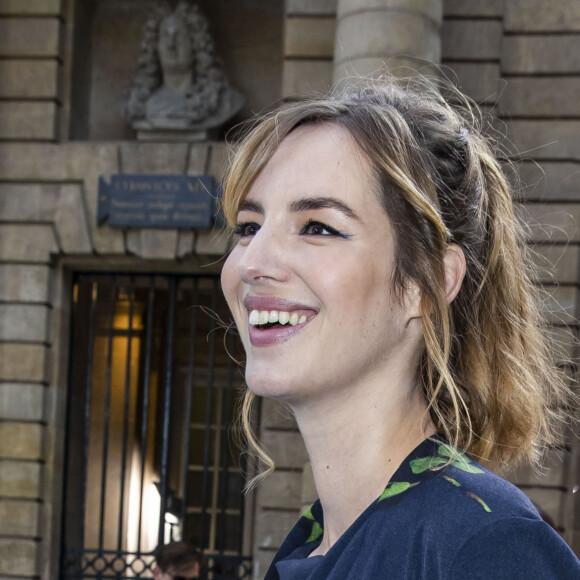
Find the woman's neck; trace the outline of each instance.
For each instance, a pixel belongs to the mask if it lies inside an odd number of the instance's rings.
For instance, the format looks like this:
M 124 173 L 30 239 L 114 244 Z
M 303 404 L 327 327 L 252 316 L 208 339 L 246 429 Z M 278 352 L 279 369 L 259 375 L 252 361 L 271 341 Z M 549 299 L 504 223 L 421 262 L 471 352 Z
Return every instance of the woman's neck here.
M 426 412 L 426 406 L 420 389 L 389 388 L 385 385 L 367 385 L 363 388 L 355 388 L 346 401 L 340 394 L 325 401 L 294 406 L 294 411 L 308 450 L 318 495 L 324 511 L 324 535 L 321 545 L 312 555 L 324 554 L 340 537 L 357 518 L 380 494 L 401 463 L 414 448 L 427 437 L 435 433 L 435 429 Z

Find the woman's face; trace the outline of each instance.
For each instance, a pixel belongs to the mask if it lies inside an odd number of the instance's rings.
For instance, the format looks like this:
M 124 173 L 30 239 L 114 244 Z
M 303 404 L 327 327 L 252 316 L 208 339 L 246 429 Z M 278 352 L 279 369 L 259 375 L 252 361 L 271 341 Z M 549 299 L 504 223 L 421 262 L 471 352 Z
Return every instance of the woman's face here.
M 421 332 L 407 322 L 413 317 L 392 294 L 394 251 L 393 233 L 389 218 L 378 200 L 370 166 L 346 130 L 332 123 L 298 128 L 286 138 L 253 184 L 238 212 L 238 240 L 222 270 L 222 286 L 247 353 L 246 382 L 254 392 L 283 400 L 291 404 L 347 389 L 368 378 L 383 381 L 408 364 L 418 348 Z

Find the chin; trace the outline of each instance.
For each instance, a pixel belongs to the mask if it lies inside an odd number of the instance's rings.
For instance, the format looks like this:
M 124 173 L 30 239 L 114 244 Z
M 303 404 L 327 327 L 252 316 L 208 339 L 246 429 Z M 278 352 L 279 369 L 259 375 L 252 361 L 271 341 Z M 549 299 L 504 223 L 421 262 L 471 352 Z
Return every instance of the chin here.
M 269 372 L 253 370 L 251 365 L 246 367 L 245 379 L 247 387 L 257 395 L 282 401 L 287 402 L 296 397 L 296 392 L 295 381 L 289 382 L 288 375 L 282 376 Z

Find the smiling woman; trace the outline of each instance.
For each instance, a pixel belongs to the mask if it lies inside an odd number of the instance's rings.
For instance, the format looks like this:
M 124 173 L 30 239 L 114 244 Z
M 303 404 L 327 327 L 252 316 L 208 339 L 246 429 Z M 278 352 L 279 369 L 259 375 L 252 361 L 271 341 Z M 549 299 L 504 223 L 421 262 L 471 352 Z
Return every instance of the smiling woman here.
M 455 92 L 447 99 L 424 83 L 417 89 L 385 81 L 382 85 L 348 94 L 290 104 L 258 121 L 237 148 L 224 183 L 223 211 L 237 238 L 222 271 L 222 285 L 246 351 L 246 414 L 254 394 L 276 398 L 291 406 L 308 449 L 319 499 L 292 530 L 265 578 L 269 579 L 483 578 L 576 577 L 580 564 L 568 547 L 542 520 L 523 494 L 487 470 L 524 459 L 535 461 L 543 447 L 558 440 L 552 428 L 566 395 L 565 385 L 551 364 L 525 263 L 507 181 L 466 100 Z M 248 429 L 249 444 L 257 443 Z

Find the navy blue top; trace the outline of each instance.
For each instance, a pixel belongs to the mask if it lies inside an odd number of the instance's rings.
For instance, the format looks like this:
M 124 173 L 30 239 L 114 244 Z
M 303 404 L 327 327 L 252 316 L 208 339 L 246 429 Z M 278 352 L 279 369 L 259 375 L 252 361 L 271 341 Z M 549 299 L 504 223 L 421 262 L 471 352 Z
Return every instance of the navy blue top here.
M 265 576 L 265 580 L 377 580 L 382 579 L 405 580 L 531 580 L 580 580 L 580 561 L 557 533 L 542 520 L 528 498 L 514 486 L 490 472 L 461 452 L 453 449 L 442 440 L 426 440 L 414 450 L 400 466 L 379 498 L 372 503 L 339 539 L 324 556 L 307 557 L 320 544 L 323 534 L 323 514 L 319 500 L 303 515 L 288 535 Z

